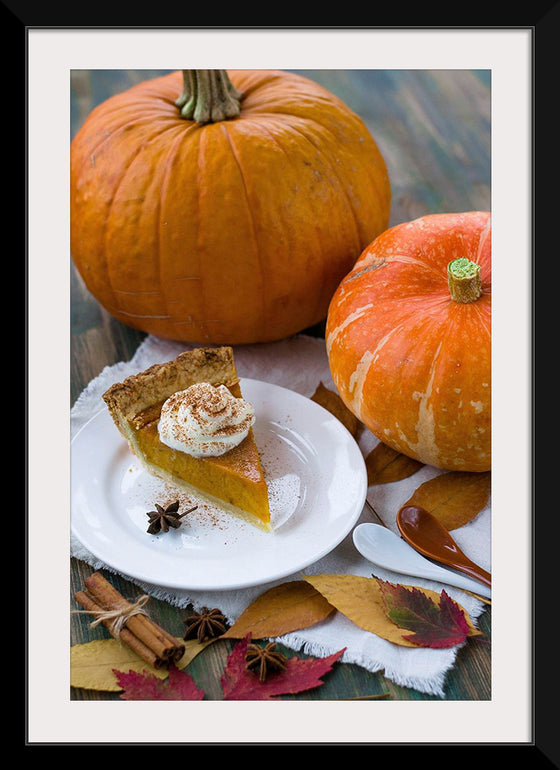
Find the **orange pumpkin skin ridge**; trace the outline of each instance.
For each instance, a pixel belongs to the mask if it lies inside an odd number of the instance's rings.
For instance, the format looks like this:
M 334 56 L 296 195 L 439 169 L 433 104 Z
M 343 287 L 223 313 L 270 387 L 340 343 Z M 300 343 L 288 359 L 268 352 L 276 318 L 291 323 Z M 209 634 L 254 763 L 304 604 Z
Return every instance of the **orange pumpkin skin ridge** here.
M 143 82 L 95 107 L 73 140 L 71 150 L 71 253 L 87 288 L 112 315 L 125 324 L 158 336 L 191 342 L 234 344 L 271 341 L 288 336 L 324 320 L 333 292 L 369 242 L 387 227 L 390 207 L 390 186 L 384 159 L 363 122 L 336 97 L 308 79 L 286 72 L 230 71 L 231 80 L 244 94 L 239 118 L 205 125 L 182 119 L 174 103 L 183 88 L 181 71 Z
M 491 220 L 489 212 L 466 212 L 455 214 L 433 214 L 387 229 L 365 249 L 355 266 L 340 284 L 330 303 L 326 329 L 327 350 L 333 380 L 343 401 L 377 438 L 397 451 L 441 469 L 480 472 L 489 471 L 491 466 Z M 479 265 L 483 294 L 471 304 L 460 304 L 451 298 L 448 286 L 447 267 L 449 261 L 465 256 Z

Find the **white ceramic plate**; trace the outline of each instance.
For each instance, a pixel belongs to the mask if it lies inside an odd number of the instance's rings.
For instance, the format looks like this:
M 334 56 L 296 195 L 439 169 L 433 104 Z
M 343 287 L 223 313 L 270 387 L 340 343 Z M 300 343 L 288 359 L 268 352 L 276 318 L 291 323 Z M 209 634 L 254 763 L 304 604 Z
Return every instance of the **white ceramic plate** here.
M 367 474 L 362 453 L 352 436 L 334 416 L 310 399 L 282 387 L 245 378 L 241 382 L 244 397 L 254 405 L 257 416 L 254 431 L 269 488 L 273 532 L 267 532 L 176 489 L 143 470 L 116 429 L 106 409 L 98 413 L 78 433 L 72 441 L 71 510 L 73 535 L 96 557 L 123 574 L 154 585 L 193 590 L 225 590 L 258 585 L 297 573 L 334 549 L 352 529 L 362 511 L 367 491 Z M 148 511 L 154 511 L 156 502 L 164 506 L 178 499 L 181 511 L 199 503 L 199 508 L 184 518 L 178 529 L 156 535 L 147 534 Z

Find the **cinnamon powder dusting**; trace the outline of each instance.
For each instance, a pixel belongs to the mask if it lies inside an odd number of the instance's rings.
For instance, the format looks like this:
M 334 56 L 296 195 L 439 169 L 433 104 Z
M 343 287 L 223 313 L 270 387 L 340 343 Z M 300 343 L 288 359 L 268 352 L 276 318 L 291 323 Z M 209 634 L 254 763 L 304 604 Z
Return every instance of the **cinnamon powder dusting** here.
M 189 515 L 190 520 L 196 520 L 197 524 L 202 524 L 212 528 L 225 530 L 227 526 L 222 512 L 205 501 L 198 497 L 192 496 L 169 484 L 165 484 L 160 504 L 164 507 L 175 501 L 179 500 L 179 511 L 187 510 L 195 505 L 198 508 Z

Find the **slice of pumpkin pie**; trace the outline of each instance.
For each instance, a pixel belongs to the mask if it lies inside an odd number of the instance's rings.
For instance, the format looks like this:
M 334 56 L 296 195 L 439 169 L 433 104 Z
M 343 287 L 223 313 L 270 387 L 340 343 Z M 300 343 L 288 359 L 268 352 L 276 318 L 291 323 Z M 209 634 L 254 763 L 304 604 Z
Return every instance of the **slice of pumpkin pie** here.
M 270 529 L 270 513 L 268 491 L 252 428 L 255 417 L 253 406 L 243 399 L 231 346 L 186 351 L 170 362 L 155 365 L 110 387 L 103 396 L 113 420 L 132 451 L 148 472 L 209 501 L 266 529 Z

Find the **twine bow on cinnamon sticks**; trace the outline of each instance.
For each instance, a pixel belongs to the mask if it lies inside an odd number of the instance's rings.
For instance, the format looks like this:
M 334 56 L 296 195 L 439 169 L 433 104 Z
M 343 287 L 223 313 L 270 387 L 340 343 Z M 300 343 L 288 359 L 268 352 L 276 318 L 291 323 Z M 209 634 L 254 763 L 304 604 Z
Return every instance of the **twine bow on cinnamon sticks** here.
M 156 668 L 166 667 L 179 661 L 185 651 L 184 644 L 159 626 L 148 616 L 143 608 L 149 597 L 143 595 L 134 603 L 128 602 L 99 572 L 95 572 L 85 580 L 86 590 L 76 592 L 74 598 L 84 608 L 84 612 L 95 616 L 92 626 L 103 623 L 110 633 L 129 647 L 145 661 Z

